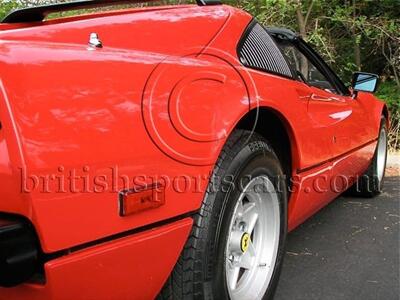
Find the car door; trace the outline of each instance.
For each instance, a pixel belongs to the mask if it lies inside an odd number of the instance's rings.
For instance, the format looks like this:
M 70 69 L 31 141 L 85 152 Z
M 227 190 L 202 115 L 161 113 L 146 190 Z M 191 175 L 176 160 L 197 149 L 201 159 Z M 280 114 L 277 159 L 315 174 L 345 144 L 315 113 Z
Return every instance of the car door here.
M 369 113 L 366 107 L 354 97 L 339 78 L 317 53 L 307 44 L 304 41 L 300 40 L 297 47 L 303 52 L 318 69 L 330 84 L 332 86 L 328 88 L 323 85 L 321 89 L 325 92 L 329 92 L 330 103 L 337 103 L 336 111 L 328 116 L 335 121 L 335 126 L 333 144 L 333 152 L 335 157 L 343 156 L 345 154 L 352 152 L 358 148 L 370 142 L 370 126 Z M 319 88 L 318 82 L 312 81 L 311 86 Z M 315 75 L 311 75 L 311 78 L 315 78 Z
M 297 79 L 307 86 L 302 88 L 302 98 L 307 97 L 308 101 L 308 114 L 315 126 L 322 129 L 322 133 L 326 138 L 330 139 L 330 144 L 332 155 L 332 159 L 336 158 L 362 145 L 366 142 L 368 133 L 365 126 L 361 126 L 364 122 L 365 110 L 356 100 L 351 97 L 349 92 L 337 77 L 322 60 L 306 43 L 298 39 L 293 41 L 285 40 L 277 41 L 281 49 L 293 70 L 297 74 Z

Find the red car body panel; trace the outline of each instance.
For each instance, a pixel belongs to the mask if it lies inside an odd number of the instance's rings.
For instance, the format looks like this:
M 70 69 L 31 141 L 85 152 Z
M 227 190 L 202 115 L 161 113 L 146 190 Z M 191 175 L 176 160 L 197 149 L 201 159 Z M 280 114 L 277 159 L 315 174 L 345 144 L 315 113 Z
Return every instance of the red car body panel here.
M 289 230 L 294 228 L 342 192 L 345 186 L 333 192 L 329 185 L 332 178 L 344 175 L 352 177 L 362 174 L 367 169 L 374 154 L 384 104 L 370 94 L 360 93 L 357 99 L 317 91 L 303 83 L 243 67 L 237 58 L 237 44 L 251 19 L 250 15 L 228 6 L 176 6 L 105 13 L 44 22 L 40 25 L 0 25 L 0 32 L 0 170 L 0 211 L 24 216 L 30 220 L 36 229 L 43 252 L 53 253 L 191 213 L 199 209 L 215 163 L 229 135 L 250 111 L 260 108 L 274 112 L 284 123 L 291 142 L 293 178 L 295 182 L 289 205 Z M 0 299 L 6 294 L 6 299 L 58 299 L 123 298 L 150 299 L 158 293 L 173 267 L 190 231 L 191 222 L 185 220 L 104 244 L 90 247 L 45 263 L 46 285 L 25 285 L 0 291 Z M 118 179 L 119 173 L 138 179 L 141 184 L 158 182 L 162 177 L 175 179 L 165 189 L 165 206 L 126 217 L 120 217 L 118 193 L 125 188 L 123 178 Z M 47 189 L 53 191 L 58 186 L 57 176 L 72 175 L 82 177 L 75 181 L 74 191 L 48 192 L 23 192 L 36 177 L 54 175 Z M 85 182 L 86 177 L 106 176 L 107 192 L 83 192 L 94 187 L 92 182 Z M 98 33 L 104 45 L 102 49 L 87 49 L 88 36 L 93 32 Z M 184 178 L 196 179 L 189 192 L 178 192 Z M 179 102 L 170 104 L 169 93 L 176 88 L 179 93 Z M 74 294 L 78 286 L 89 286 L 92 294 Z M 181 89 L 170 84 L 188 81 L 189 86 Z M 208 80 L 195 80 L 205 74 Z M 315 187 L 315 178 L 320 178 L 319 186 Z M 108 281 L 115 275 L 115 282 Z
M 150 231 L 141 233 L 92 247 L 88 250 L 78 251 L 70 255 L 53 260 L 45 264 L 46 284 L 41 286 L 34 284 L 26 284 L 17 288 L 5 289 L 0 289 L 0 299 L 28 299 L 32 300 L 63 299 L 67 300 L 74 299 L 154 299 L 174 266 L 191 229 L 193 221 L 189 218 Z M 160 245 L 169 245 L 161 248 Z
M 111 167 L 118 166 L 119 172 L 132 177 L 144 175 L 149 178 L 163 175 L 175 178 L 182 175 L 195 176 L 209 173 L 210 167 L 195 169 L 172 160 L 159 151 L 146 132 L 142 119 L 141 105 L 143 89 L 153 69 L 164 59 L 175 55 L 179 58 L 193 47 L 201 48 L 210 41 L 222 26 L 229 14 L 229 10 L 219 7 L 219 17 L 207 22 L 207 31 L 202 25 L 216 9 L 207 8 L 200 12 L 198 7 L 179 9 L 180 13 L 177 17 L 176 8 L 159 12 L 138 13 L 88 20 L 87 27 L 79 22 L 71 27 L 74 22 L 7 32 L 2 37 L 1 54 L 9 53 L 7 60 L 1 63 L 3 92 L 3 100 L 10 103 L 14 120 L 18 129 L 19 141 L 15 146 L 20 154 L 20 164 L 13 164 L 16 176 L 26 169 L 27 174 L 68 174 L 70 169 L 93 176 L 104 174 L 111 178 Z M 113 193 L 29 193 L 25 202 L 29 207 L 29 215 L 38 231 L 44 252 L 53 252 L 93 240 L 176 216 L 197 209 L 202 199 L 202 193 L 173 195 L 172 187 L 167 193 L 165 207 L 126 219 L 119 218 L 117 196 Z M 87 50 L 86 40 L 91 31 L 97 31 L 107 45 L 100 51 L 92 52 Z M 116 36 L 114 32 L 121 32 L 131 21 L 132 40 L 124 34 Z M 181 31 L 181 27 L 198 28 L 198 32 L 190 34 Z M 148 33 L 153 31 L 166 39 L 162 43 Z M 3 120 L 5 133 L 9 128 L 11 137 L 17 134 Z M 82 190 L 83 182 L 77 182 L 77 189 Z M 1 207 L 1 211 L 14 212 L 6 207 Z M 76 226 L 80 231 L 71 230 L 70 225 Z M 149 31 L 142 31 L 144 21 L 146 27 Z M 65 168 L 64 172 L 58 172 L 60 166 Z M 218 156 L 217 150 L 212 149 L 214 156 Z M 9 206 L 10 200 L 1 204 Z M 82 170 L 87 165 L 89 172 Z M 187 62 L 196 64 L 195 59 Z M 116 191 L 124 189 L 116 187 Z

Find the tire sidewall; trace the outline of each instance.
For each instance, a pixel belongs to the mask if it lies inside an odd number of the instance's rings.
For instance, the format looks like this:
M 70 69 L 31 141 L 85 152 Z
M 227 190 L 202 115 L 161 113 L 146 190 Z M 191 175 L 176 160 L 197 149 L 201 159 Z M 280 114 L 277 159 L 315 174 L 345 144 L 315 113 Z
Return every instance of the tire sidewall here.
M 224 174 L 215 174 L 219 177 L 222 176 L 222 183 L 217 192 L 209 194 L 211 202 L 221 204 L 214 208 L 212 221 L 214 221 L 215 235 L 210 243 L 215 246 L 208 248 L 214 252 L 209 254 L 209 257 L 214 257 L 214 261 L 209 262 L 213 264 L 211 267 L 213 275 L 211 287 L 212 291 L 205 292 L 207 294 L 212 294 L 214 299 L 229 299 L 225 273 L 225 250 L 229 235 L 229 229 L 237 201 L 240 195 L 242 188 L 248 183 L 250 178 L 254 178 L 262 175 L 268 177 L 274 185 L 278 197 L 280 210 L 280 232 L 277 258 L 271 280 L 264 297 L 266 299 L 272 298 L 278 282 L 284 254 L 284 248 L 287 232 L 287 190 L 285 184 L 285 179 L 278 159 L 268 144 L 260 138 L 254 138 L 243 147 L 231 161 L 225 161 L 230 164 L 226 172 L 218 172 Z
M 379 193 L 382 191 L 385 178 L 385 172 L 387 164 L 387 144 L 386 147 L 386 154 L 383 170 L 383 175 L 382 179 L 379 178 L 378 169 L 378 162 L 379 142 L 380 137 L 383 130 L 385 131 L 386 139 L 386 143 L 388 139 L 388 132 L 386 124 L 386 119 L 382 118 L 380 127 L 379 131 L 378 140 L 376 151 L 374 156 L 373 173 L 375 180 L 373 180 L 375 186 L 373 187 L 372 188 L 374 192 Z

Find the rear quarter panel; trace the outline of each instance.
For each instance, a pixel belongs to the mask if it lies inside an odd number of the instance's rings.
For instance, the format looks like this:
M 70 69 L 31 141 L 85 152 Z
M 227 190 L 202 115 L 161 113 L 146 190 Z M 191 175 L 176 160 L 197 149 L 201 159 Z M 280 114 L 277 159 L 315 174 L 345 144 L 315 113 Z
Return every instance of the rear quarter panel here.
M 186 70 L 199 67 L 203 63 L 195 57 L 181 59 L 186 55 L 203 49 L 224 25 L 230 14 L 230 9 L 223 7 L 215 8 L 191 6 L 183 9 L 171 9 L 129 14 L 5 31 L 0 33 L 0 77 L 2 84 L 2 100 L 3 132 L 8 132 L 9 137 L 7 148 L 0 136 L 1 163 L 2 177 L 12 185 L 18 184 L 6 201 L 0 201 L 0 210 L 24 214 L 30 218 L 36 227 L 44 252 L 52 252 L 173 217 L 196 209 L 203 198 L 203 192 L 179 193 L 174 185 L 184 184 L 184 176 L 199 178 L 196 187 L 191 188 L 204 190 L 207 185 L 211 165 L 194 167 L 172 159 L 159 150 L 149 135 L 143 122 L 142 109 L 142 98 L 149 77 L 162 60 Z M 166 206 L 125 218 L 119 217 L 118 192 L 126 186 L 122 175 L 137 179 L 138 184 L 150 183 L 163 176 L 177 181 L 166 189 Z M 94 51 L 88 50 L 87 42 L 91 32 L 98 33 L 105 47 Z M 102 186 L 107 185 L 108 191 L 93 192 L 93 177 L 104 178 Z M 35 178 L 45 178 L 48 183 L 33 191 L 29 191 L 29 184 L 34 184 Z M 205 147 L 208 156 L 216 157 L 219 149 Z M 60 189 L 61 177 L 72 184 Z M 7 159 L 10 154 L 17 156 L 15 160 Z M 200 150 L 191 147 L 193 154 Z M 161 111 L 157 118 L 163 117 Z

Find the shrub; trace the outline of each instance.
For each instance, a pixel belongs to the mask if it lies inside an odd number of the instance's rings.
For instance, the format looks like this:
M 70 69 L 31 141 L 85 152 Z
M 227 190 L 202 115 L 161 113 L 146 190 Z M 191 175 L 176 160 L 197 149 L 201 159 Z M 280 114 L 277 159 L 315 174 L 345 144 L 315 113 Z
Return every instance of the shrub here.
M 400 87 L 392 81 L 388 81 L 383 83 L 382 83 L 378 91 L 377 95 L 380 99 L 384 100 L 387 104 L 390 112 L 391 118 L 391 127 L 389 133 L 389 145 L 391 151 L 400 151 Z

